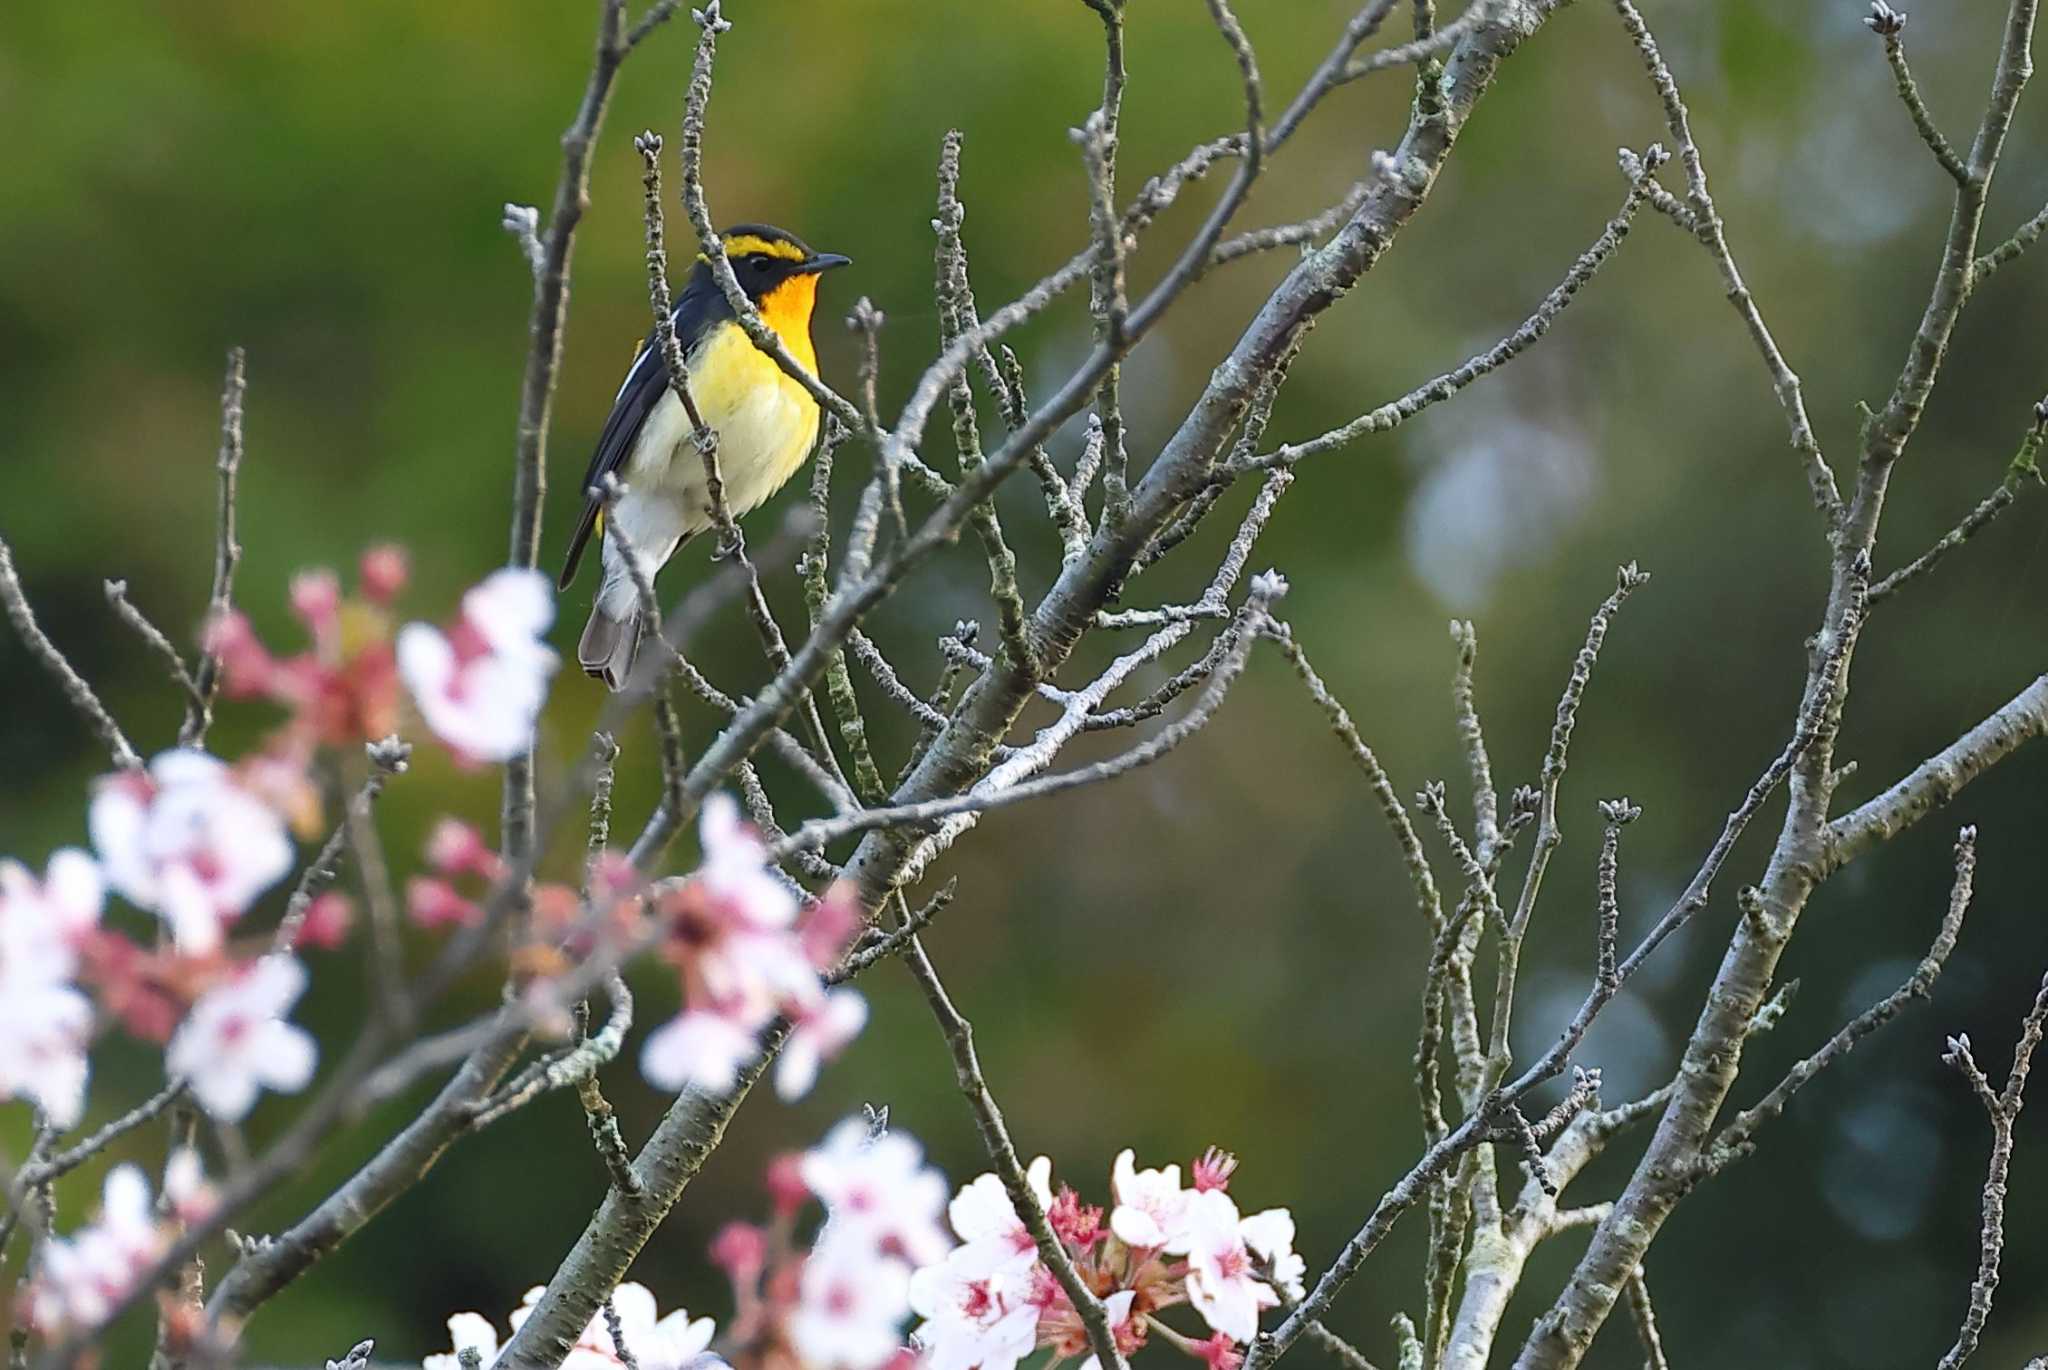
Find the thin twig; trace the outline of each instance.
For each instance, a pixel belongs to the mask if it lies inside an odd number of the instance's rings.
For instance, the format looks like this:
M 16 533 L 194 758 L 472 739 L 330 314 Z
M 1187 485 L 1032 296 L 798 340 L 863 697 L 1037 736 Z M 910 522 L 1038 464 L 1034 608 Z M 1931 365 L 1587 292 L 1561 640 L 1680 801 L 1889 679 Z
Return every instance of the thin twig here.
M 1051 1228 L 1044 1208 L 1035 1194 L 977 1058 L 971 1024 L 954 1006 L 918 939 L 913 936 L 903 945 L 903 960 L 921 987 L 951 1051 L 958 1084 L 973 1112 L 986 1150 L 1015 1211 L 1031 1235 L 1042 1260 L 1051 1271 L 1085 1326 L 1091 1347 L 1103 1366 L 1116 1370 L 1128 1370 L 1102 1302 L 1085 1283 L 1061 1241 Z
M 1967 1310 L 1955 1344 L 1938 1364 L 1937 1370 L 1957 1370 L 1974 1351 L 1991 1310 L 1999 1278 L 2004 1235 L 2004 1205 L 2016 1124 L 2033 1055 L 2048 1027 L 2048 976 L 2044 979 L 2023 1024 L 2004 1087 L 1994 1093 L 1974 1059 L 1967 1035 L 1950 1038 L 1944 1059 L 1966 1076 L 1986 1107 L 1993 1129 L 1993 1144 L 1983 1191 L 1978 1272 L 1971 1286 Z
M 228 352 L 221 404 L 221 432 L 216 464 L 218 497 L 216 521 L 217 533 L 212 583 L 209 593 L 207 623 L 215 622 L 232 607 L 233 581 L 242 553 L 236 527 L 238 471 L 244 452 L 243 422 L 246 391 L 245 352 L 237 346 Z M 215 654 L 202 648 L 194 679 L 193 700 L 179 734 L 180 747 L 201 747 L 211 722 L 213 702 L 221 679 L 221 661 Z
M 132 770 L 142 767 L 141 759 L 96 694 L 42 630 L 25 595 L 13 559 L 12 550 L 4 537 L 0 537 L 0 603 L 26 648 L 57 682 L 74 709 L 83 717 L 108 750 L 117 768 Z

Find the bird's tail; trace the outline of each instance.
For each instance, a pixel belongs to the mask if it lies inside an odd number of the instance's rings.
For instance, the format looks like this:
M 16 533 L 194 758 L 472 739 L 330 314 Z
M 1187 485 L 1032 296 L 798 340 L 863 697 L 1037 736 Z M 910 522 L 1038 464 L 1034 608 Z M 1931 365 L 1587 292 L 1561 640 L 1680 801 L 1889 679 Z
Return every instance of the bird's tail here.
M 640 645 L 642 634 L 641 618 L 638 613 L 629 611 L 624 617 L 618 617 L 609 611 L 602 595 L 594 606 L 579 643 L 578 660 L 587 674 L 602 679 L 613 692 L 623 689 L 630 676 Z

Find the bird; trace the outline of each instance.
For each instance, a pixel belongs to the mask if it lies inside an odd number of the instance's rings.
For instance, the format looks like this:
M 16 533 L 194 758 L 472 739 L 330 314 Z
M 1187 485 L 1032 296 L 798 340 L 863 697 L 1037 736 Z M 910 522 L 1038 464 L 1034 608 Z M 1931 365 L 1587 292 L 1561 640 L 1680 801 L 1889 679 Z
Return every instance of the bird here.
M 638 589 L 624 549 L 629 546 L 650 580 L 684 543 L 714 524 L 705 475 L 687 412 L 672 389 L 655 330 L 650 331 L 615 398 L 584 477 L 586 499 L 557 588 L 568 590 L 590 537 L 598 535 L 603 576 L 577 651 L 581 668 L 618 692 L 629 681 L 644 631 Z M 812 395 L 748 337 L 715 279 L 708 258 L 700 254 L 670 313 L 687 372 L 689 394 L 707 426 L 716 432 L 725 497 L 734 519 L 772 498 L 808 459 L 820 426 L 820 408 Z M 793 358 L 811 375 L 818 369 L 810 328 L 820 274 L 852 262 L 846 255 L 814 251 L 793 234 L 767 224 L 735 224 L 720 235 L 729 264 L 747 297 Z M 624 484 L 607 515 L 606 476 Z

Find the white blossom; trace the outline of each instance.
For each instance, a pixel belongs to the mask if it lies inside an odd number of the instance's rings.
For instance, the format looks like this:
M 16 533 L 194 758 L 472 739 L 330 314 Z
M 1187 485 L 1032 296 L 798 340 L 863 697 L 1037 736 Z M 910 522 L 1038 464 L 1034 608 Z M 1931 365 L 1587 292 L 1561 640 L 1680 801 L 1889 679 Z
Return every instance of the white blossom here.
M 148 1182 L 138 1165 L 124 1164 L 107 1173 L 100 1212 L 94 1223 L 44 1243 L 26 1298 L 29 1321 L 47 1336 L 101 1323 L 155 1265 L 170 1245 L 170 1233 L 153 1212 Z
M 40 883 L 19 861 L 0 861 L 0 1096 L 30 1099 L 57 1128 L 73 1127 L 82 1117 L 88 1073 L 87 1050 L 93 1018 L 92 1003 L 69 983 L 76 970 L 78 941 L 98 923 L 103 901 L 102 883 L 96 865 L 82 852 L 66 848 L 54 854 Z
M 168 1074 L 186 1079 L 202 1108 L 221 1121 L 238 1121 L 252 1109 L 261 1088 L 288 1094 L 303 1089 L 313 1075 L 318 1052 L 310 1034 L 284 1019 L 305 988 L 307 974 L 297 960 L 282 954 L 263 957 L 236 978 L 201 996 L 169 1042 L 166 1063 Z
M 740 1070 L 759 1051 L 754 1033 L 731 1018 L 707 1011 L 687 1010 L 651 1032 L 642 1045 L 641 1072 L 655 1088 L 673 1092 L 691 1083 L 718 1092 L 729 1092 L 736 1084 Z
M 617 1285 L 610 1301 L 619 1318 L 621 1336 L 641 1370 L 677 1370 L 708 1347 L 716 1327 L 710 1318 L 691 1319 L 681 1307 L 660 1318 L 653 1292 L 634 1281 Z M 626 1364 L 618 1351 L 602 1309 L 591 1320 L 561 1363 L 562 1370 L 618 1370 Z M 515 1333 L 533 1313 L 545 1291 L 540 1285 L 527 1290 L 520 1307 L 510 1314 L 510 1324 Z
M 839 1122 L 819 1145 L 803 1154 L 799 1169 L 804 1184 L 825 1205 L 831 1230 L 860 1236 L 880 1253 L 902 1257 L 916 1266 L 940 1261 L 954 1245 L 937 1221 L 947 1205 L 946 1185 L 938 1171 L 925 1164 L 921 1146 L 906 1134 L 890 1131 L 874 1137 L 866 1120 L 856 1117 Z
M 1182 1250 L 1191 1191 L 1182 1190 L 1179 1165 L 1170 1165 L 1162 1169 L 1135 1170 L 1133 1150 L 1125 1149 L 1114 1160 L 1111 1185 L 1117 1202 L 1110 1215 L 1111 1229 L 1120 1240 L 1132 1248 Z
M 866 1001 L 856 990 L 841 988 L 829 992 L 817 1008 L 801 1017 L 794 1025 L 778 1059 L 775 1077 L 775 1093 L 786 1102 L 802 1098 L 813 1086 L 823 1063 L 836 1057 L 864 1029 L 869 1013 Z
M 101 780 L 89 809 L 88 824 L 107 885 L 140 908 L 158 913 L 170 925 L 179 950 L 200 956 L 219 950 L 223 923 L 239 918 L 258 896 L 290 872 L 294 853 L 284 823 L 274 810 L 240 783 L 221 760 L 194 749 L 177 749 L 157 755 L 146 772 L 119 773 Z
M 545 576 L 529 568 L 503 568 L 464 594 L 459 619 L 447 634 L 425 623 L 409 623 L 398 634 L 395 647 L 398 670 L 428 727 L 460 757 L 474 761 L 504 761 L 529 749 L 557 659 L 540 639 L 554 617 L 553 598 Z
M 789 1323 L 790 1335 L 808 1370 L 878 1370 L 901 1348 L 900 1322 L 911 1310 L 909 1298 L 910 1268 L 900 1259 L 879 1255 L 864 1235 L 836 1222 L 827 1228 L 804 1264 L 799 1282 L 798 1303 Z
M 1185 1247 L 1188 1260 L 1187 1290 L 1191 1303 L 1212 1328 L 1242 1343 L 1257 1336 L 1259 1310 L 1279 1302 L 1270 1287 L 1258 1278 L 1253 1259 L 1243 1235 L 1237 1207 L 1224 1190 L 1194 1192 L 1188 1202 Z
M 975 1269 L 961 1258 L 970 1248 L 961 1247 L 941 1263 L 920 1268 L 910 1277 L 909 1296 L 913 1309 L 924 1319 L 912 1334 L 929 1370 L 1011 1370 L 1035 1348 L 1039 1310 L 1030 1300 L 1030 1274 L 1028 1266 L 987 1271 Z

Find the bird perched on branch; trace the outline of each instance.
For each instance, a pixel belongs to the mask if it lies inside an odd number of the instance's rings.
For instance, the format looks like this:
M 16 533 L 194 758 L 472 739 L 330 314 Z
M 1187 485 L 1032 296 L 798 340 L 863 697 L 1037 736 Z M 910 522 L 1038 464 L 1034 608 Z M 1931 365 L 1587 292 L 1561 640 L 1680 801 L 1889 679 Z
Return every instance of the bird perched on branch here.
M 583 669 L 618 691 L 629 677 L 643 634 L 639 594 L 624 549 L 629 546 L 650 580 L 685 542 L 714 524 L 705 471 L 687 411 L 674 392 L 654 332 L 650 332 L 616 397 L 583 482 L 588 498 L 569 548 L 559 587 L 568 589 L 591 533 L 599 533 L 603 578 L 577 653 Z M 800 468 L 812 449 L 820 424 L 819 406 L 803 386 L 751 342 L 701 254 L 671 313 L 686 370 L 690 395 L 706 426 L 715 432 L 725 499 L 735 519 L 764 503 Z M 722 234 L 725 253 L 744 292 L 795 360 L 815 375 L 816 361 L 810 330 L 819 274 L 851 261 L 840 254 L 814 252 L 790 232 L 764 225 L 742 224 Z M 609 474 L 626 486 L 607 515 L 603 489 Z

